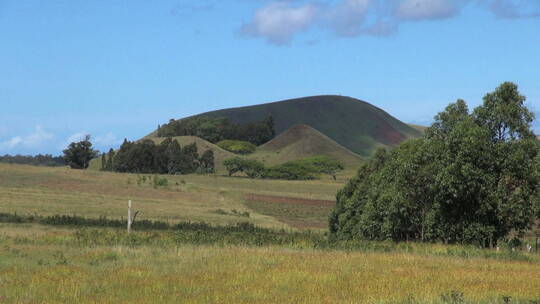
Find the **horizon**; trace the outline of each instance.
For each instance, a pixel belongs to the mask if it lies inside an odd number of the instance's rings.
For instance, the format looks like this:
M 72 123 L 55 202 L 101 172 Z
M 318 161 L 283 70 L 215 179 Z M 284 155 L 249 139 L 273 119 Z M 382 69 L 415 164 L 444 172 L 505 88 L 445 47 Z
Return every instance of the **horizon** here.
M 68 144 L 86 134 L 91 134 L 94 146 L 102 151 L 117 147 L 124 139 L 133 140 L 141 138 L 172 118 L 177 119 L 219 109 L 247 106 L 308 96 L 327 95 L 347 96 L 368 102 L 406 123 L 429 125 L 436 114 L 458 98 L 464 99 L 471 109 L 481 104 L 483 96 L 507 80 L 518 84 L 521 94 L 527 96 L 527 106 L 540 117 L 540 2 L 517 0 L 322 0 L 256 1 L 234 0 L 226 3 L 215 0 L 190 1 L 170 0 L 154 3 L 145 1 L 111 2 L 57 1 L 53 3 L 7 0 L 0 3 L 0 30 L 4 43 L 0 51 L 0 66 L 4 72 L 0 79 L 0 103 L 3 107 L 0 122 L 0 154 L 61 154 Z M 533 125 L 536 134 L 540 132 L 538 118 Z

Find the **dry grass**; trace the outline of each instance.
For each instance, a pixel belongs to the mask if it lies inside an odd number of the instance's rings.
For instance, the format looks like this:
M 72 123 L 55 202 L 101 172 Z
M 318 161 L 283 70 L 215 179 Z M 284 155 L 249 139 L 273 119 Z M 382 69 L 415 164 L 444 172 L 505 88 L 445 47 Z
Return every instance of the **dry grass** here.
M 180 221 L 204 221 L 216 224 L 228 224 L 247 221 L 263 227 L 287 227 L 287 225 L 270 215 L 261 214 L 245 205 L 244 195 L 250 193 L 285 196 L 300 198 L 333 200 L 336 192 L 343 184 L 329 180 L 299 182 L 258 180 L 243 178 L 232 178 L 214 175 L 167 176 L 169 187 L 156 189 L 148 179 L 151 175 L 145 175 L 147 182 L 138 184 L 142 176 L 134 174 L 123 174 L 84 170 L 72 170 L 65 168 L 47 168 L 18 165 L 0 164 L 0 212 L 47 215 L 64 214 L 75 214 L 90 217 L 106 216 L 116 218 L 125 216 L 127 199 L 133 200 L 135 208 L 141 211 L 140 218 L 167 221 L 172 223 Z M 246 211 L 250 213 L 250 218 L 216 213 L 216 209 Z M 322 221 L 306 227 L 317 227 L 326 226 L 326 217 Z
M 0 302 L 5 303 L 270 303 L 412 303 L 441 303 L 441 295 L 454 290 L 462 292 L 467 302 L 502 302 L 502 296 L 510 296 L 514 301 L 540 298 L 540 262 L 503 261 L 477 258 L 469 259 L 442 257 L 414 254 L 382 253 L 363 253 L 290 249 L 270 247 L 256 248 L 200 246 L 132 247 L 115 246 L 99 247 L 80 247 L 67 241 L 51 243 L 51 239 L 61 240 L 69 231 L 55 228 L 33 235 L 26 231 L 37 231 L 38 227 L 8 227 L 3 224 L 0 251 Z

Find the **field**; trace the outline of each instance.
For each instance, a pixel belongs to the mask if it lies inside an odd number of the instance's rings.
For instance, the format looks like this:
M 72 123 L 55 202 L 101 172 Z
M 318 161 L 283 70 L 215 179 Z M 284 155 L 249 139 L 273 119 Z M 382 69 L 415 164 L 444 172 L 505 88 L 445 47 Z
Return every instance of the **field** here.
M 266 243 L 242 244 L 241 234 L 231 234 L 231 242 L 189 242 L 203 234 L 178 231 L 136 231 L 129 236 L 121 229 L 0 223 L 0 303 L 238 303 L 540 303 L 540 257 L 532 253 L 512 252 L 505 248 L 499 252 L 468 247 L 433 244 L 397 244 L 376 242 L 331 248 L 318 245 L 317 240 L 324 239 L 327 216 L 331 209 L 335 192 L 344 184 L 346 176 L 341 176 L 336 182 L 330 179 L 302 182 L 255 180 L 217 176 L 167 176 L 168 186 L 153 186 L 154 177 L 100 172 L 0 164 L 0 213 L 51 215 L 60 214 L 96 217 L 125 218 L 127 200 L 132 199 L 141 219 L 158 220 L 173 223 L 188 221 L 204 221 L 218 226 L 246 222 L 272 230 L 285 228 L 279 234 L 301 233 L 282 245 Z M 232 242 L 239 235 L 239 243 Z

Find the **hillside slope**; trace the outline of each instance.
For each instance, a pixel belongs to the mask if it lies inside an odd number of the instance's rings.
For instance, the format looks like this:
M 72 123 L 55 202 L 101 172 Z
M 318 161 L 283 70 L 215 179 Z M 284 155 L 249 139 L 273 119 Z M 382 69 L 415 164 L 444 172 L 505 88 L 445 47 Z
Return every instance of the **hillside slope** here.
M 369 158 L 378 146 L 394 146 L 408 138 L 421 136 L 421 132 L 396 119 L 384 111 L 368 103 L 349 97 L 330 95 L 324 95 L 292 99 L 251 106 L 219 110 L 200 114 L 195 116 L 225 117 L 237 123 L 245 123 L 263 120 L 270 115 L 274 117 L 276 133 L 280 134 L 295 125 L 307 125 L 317 130 L 353 152 Z
M 250 157 L 258 159 L 270 165 L 280 164 L 287 161 L 296 160 L 318 155 L 328 155 L 340 161 L 347 167 L 354 168 L 358 167 L 362 160 L 360 156 L 352 152 L 325 135 L 309 126 L 305 125 L 296 125 L 287 130 L 265 144 L 257 148 L 257 151 Z

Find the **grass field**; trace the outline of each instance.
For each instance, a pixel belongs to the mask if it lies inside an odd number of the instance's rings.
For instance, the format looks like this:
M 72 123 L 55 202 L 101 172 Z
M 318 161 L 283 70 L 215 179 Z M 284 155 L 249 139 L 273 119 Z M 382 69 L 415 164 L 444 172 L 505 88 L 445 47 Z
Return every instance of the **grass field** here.
M 287 228 L 286 221 L 279 221 L 281 214 L 257 208 L 250 208 L 246 203 L 245 195 L 254 194 L 307 199 L 332 200 L 344 181 L 343 175 L 337 182 L 329 179 L 313 181 L 297 181 L 255 180 L 241 177 L 233 178 L 215 175 L 164 176 L 168 179 L 168 186 L 155 188 L 151 180 L 152 175 L 144 175 L 114 173 L 86 170 L 71 170 L 67 168 L 47 168 L 18 165 L 0 164 L 0 212 L 10 213 L 50 215 L 61 214 L 75 214 L 88 217 L 105 216 L 119 218 L 126 215 L 127 200 L 133 200 L 134 208 L 141 211 L 139 218 L 173 222 L 184 221 L 204 221 L 216 224 L 227 224 L 247 221 L 262 227 Z M 318 217 L 305 219 L 305 224 L 300 218 L 299 226 L 306 228 L 320 228 L 326 226 L 329 208 L 326 213 L 319 213 Z M 249 218 L 231 215 L 232 210 L 251 213 Z M 228 214 L 219 214 L 221 210 Z
M 195 231 L 136 231 L 129 236 L 124 231 L 111 228 L 86 228 L 0 223 L 0 303 L 346 303 L 540 303 L 540 256 L 533 254 L 492 250 L 436 244 L 398 244 L 373 242 L 350 247 L 320 247 L 302 235 L 280 245 L 236 242 L 232 234 L 232 242 L 191 242 L 202 235 Z M 284 228 L 288 231 L 316 230 L 314 239 L 321 239 L 336 191 L 342 186 L 346 179 L 291 182 L 195 175 L 183 176 L 168 176 L 169 187 L 154 187 L 146 174 L 144 183 L 141 175 L 0 164 L 0 212 L 38 215 L 75 214 L 90 217 L 107 216 L 113 218 L 125 217 L 127 200 L 132 198 L 136 209 L 141 210 L 140 218 L 172 222 L 203 221 L 218 225 L 246 222 L 273 229 Z M 238 215 L 249 211 L 249 217 Z
M 0 302 L 13 303 L 267 303 L 504 303 L 503 297 L 510 297 L 513 303 L 532 303 L 540 298 L 540 265 L 539 261 L 520 261 L 474 258 L 457 258 L 414 253 L 353 252 L 271 247 L 255 247 L 172 245 L 160 244 L 131 246 L 113 245 L 83 246 L 75 241 L 71 230 L 36 226 L 1 225 L 0 266 Z

